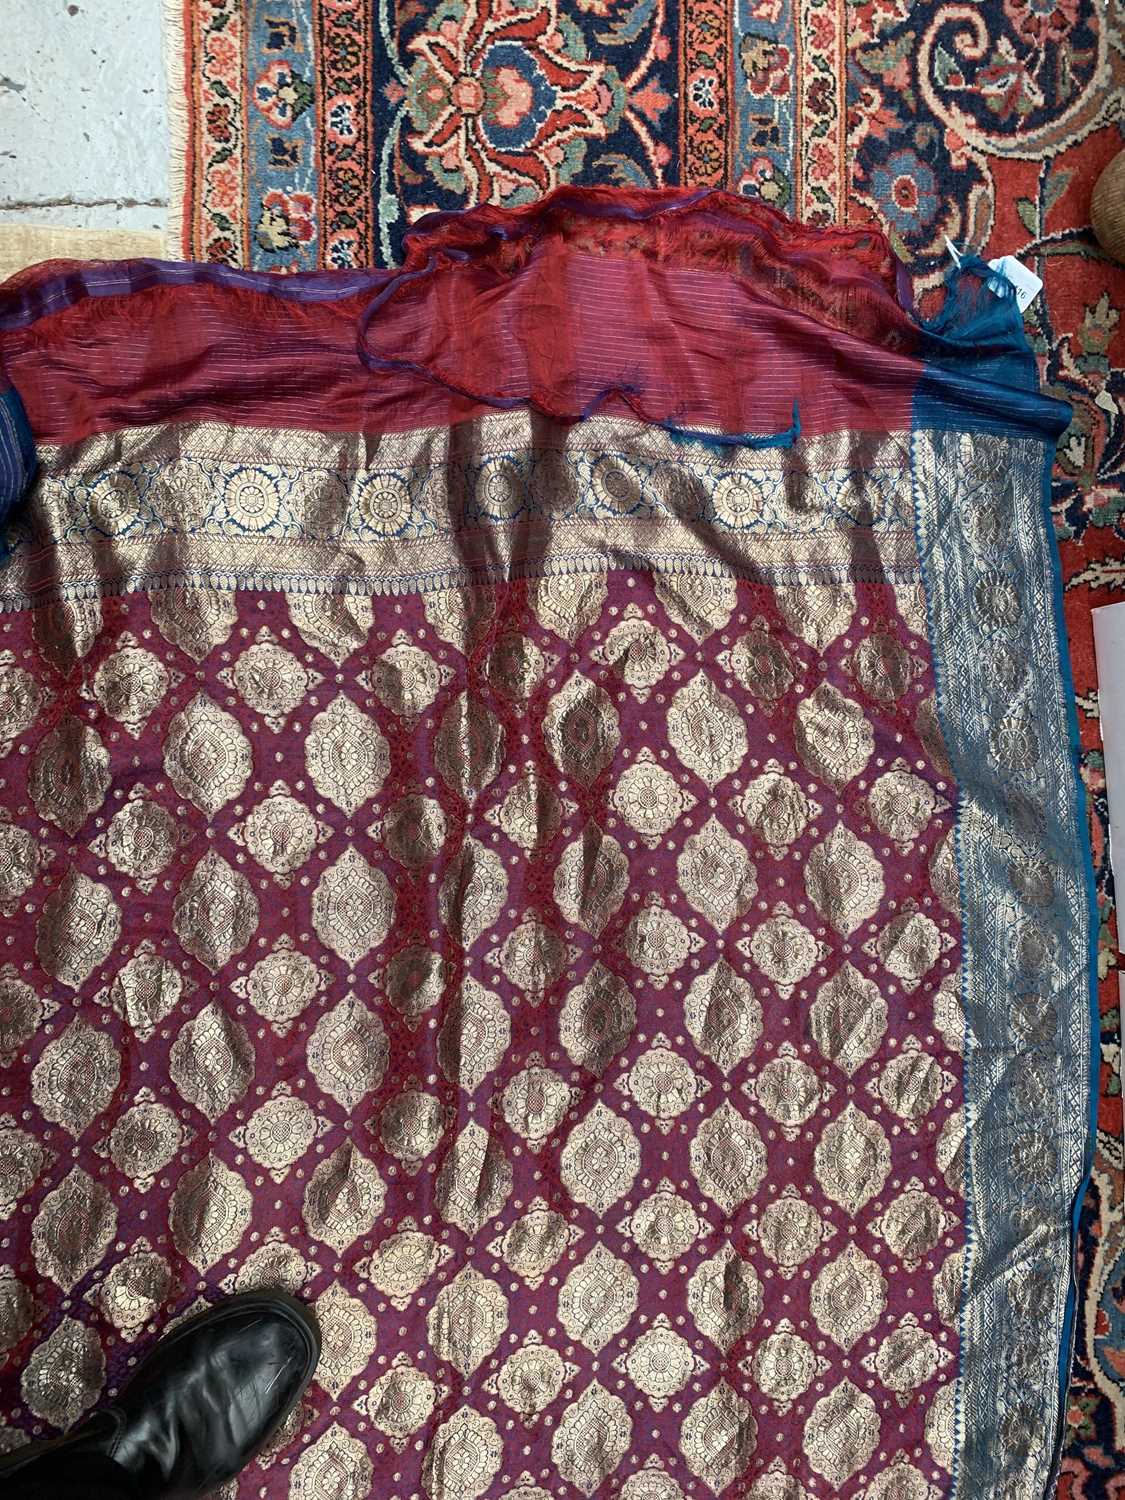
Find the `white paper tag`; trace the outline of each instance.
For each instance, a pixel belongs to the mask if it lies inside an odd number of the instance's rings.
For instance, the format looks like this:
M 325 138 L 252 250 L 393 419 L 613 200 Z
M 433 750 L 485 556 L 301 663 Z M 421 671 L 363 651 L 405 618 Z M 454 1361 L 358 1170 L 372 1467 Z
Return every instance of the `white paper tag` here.
M 1043 281 L 1014 257 L 1007 255 L 990 261 L 988 266 L 1002 275 L 1013 285 L 1018 309 L 1022 313 L 1032 303 L 1043 287 Z
M 1014 287 L 1017 306 L 1022 314 L 1043 288 L 1043 281 L 1013 256 L 1007 255 L 988 261 L 989 267 L 1004 277 Z M 963 257 L 948 236 L 944 236 L 944 242 L 950 255 L 959 270 L 961 266 Z

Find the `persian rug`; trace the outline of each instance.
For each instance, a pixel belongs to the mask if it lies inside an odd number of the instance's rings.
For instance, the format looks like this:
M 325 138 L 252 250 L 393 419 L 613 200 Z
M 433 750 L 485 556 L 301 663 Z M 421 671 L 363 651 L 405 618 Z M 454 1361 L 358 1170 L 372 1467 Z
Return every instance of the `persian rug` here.
M 926 324 L 904 306 L 901 266 L 875 231 L 803 228 L 760 202 L 718 192 L 565 190 L 531 206 L 438 217 L 407 244 L 405 268 L 275 276 L 212 264 L 45 265 L 0 292 L 7 556 L 0 578 L 4 948 L 0 979 L 3 1415 L 8 1443 L 71 1423 L 125 1378 L 142 1339 L 217 1293 L 271 1282 L 308 1298 L 325 1334 L 317 1382 L 287 1431 L 230 1492 L 276 1500 L 745 1497 L 749 1500 L 1038 1499 L 1056 1482 L 1079 1307 L 1072 1262 L 1093 1147 L 1096 907 L 1048 482 L 1067 408 L 1042 392 L 1010 288 L 973 259 Z
M 987 256 L 1014 253 L 1046 283 L 1026 319 L 1045 388 L 1070 404 L 1073 418 L 1057 450 L 1052 500 L 1066 583 L 1065 607 L 1091 811 L 1101 917 L 1102 1041 L 1098 1160 L 1083 1223 L 1083 1294 L 1071 1417 L 1076 1468 L 1068 1472 L 1074 1500 L 1098 1500 L 1125 1457 L 1125 1368 L 1121 1354 L 1125 1295 L 1125 1208 L 1119 1063 L 1121 1032 L 1090 609 L 1120 596 L 1125 570 L 1125 269 L 1104 258 L 1088 232 L 1090 193 L 1099 173 L 1121 146 L 1120 101 L 1125 89 L 1125 36 L 1119 0 L 989 0 L 969 7 L 939 0 L 549 0 L 288 0 L 262 7 L 237 0 L 167 0 L 174 187 L 169 238 L 187 258 L 282 270 L 396 264 L 406 228 L 422 214 L 483 203 L 521 204 L 564 182 L 731 187 L 813 224 L 869 222 L 883 229 L 909 267 L 921 306 L 932 312 L 949 263 L 944 237 Z

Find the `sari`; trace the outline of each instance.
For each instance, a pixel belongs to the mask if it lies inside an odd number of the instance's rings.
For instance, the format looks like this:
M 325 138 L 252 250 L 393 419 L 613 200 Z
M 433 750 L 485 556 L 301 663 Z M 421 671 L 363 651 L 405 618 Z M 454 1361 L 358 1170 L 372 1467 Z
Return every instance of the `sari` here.
M 9 1216 L 0 1281 L 1 1408 L 22 1435 L 64 1428 L 124 1380 L 140 1339 L 223 1291 L 278 1284 L 310 1300 L 325 1338 L 315 1385 L 289 1428 L 231 1491 L 294 1500 L 397 1494 L 451 1500 L 569 1496 L 1036 1500 L 1052 1492 L 1074 1324 L 1073 1243 L 1092 1141 L 1093 889 L 1047 484 L 1066 408 L 1041 395 L 1010 285 L 973 259 L 952 275 L 944 312 L 921 324 L 887 242 L 872 230 L 807 230 L 760 204 L 715 192 L 586 190 L 423 221 L 399 270 L 276 277 L 212 266 L 47 264 L 0 294 L 6 562 L 0 574 L 2 1192 Z

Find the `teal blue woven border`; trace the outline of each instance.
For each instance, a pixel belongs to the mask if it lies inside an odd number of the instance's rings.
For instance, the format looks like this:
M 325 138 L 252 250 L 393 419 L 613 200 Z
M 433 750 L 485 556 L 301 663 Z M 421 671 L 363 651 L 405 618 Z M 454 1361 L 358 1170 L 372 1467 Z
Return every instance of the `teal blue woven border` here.
M 960 1500 L 1020 1500 L 1053 1494 L 1074 1318 L 1073 1256 L 1075 1212 L 1089 1178 L 1092 1099 L 1096 1100 L 1096 911 L 1083 786 L 1078 775 L 1076 719 L 1061 609 L 1061 578 L 1044 489 L 1050 446 L 1035 438 L 919 430 L 913 442 L 916 524 L 937 682 L 939 715 L 958 789 L 956 840 L 962 916 L 963 1005 L 965 1009 L 966 1253 L 951 1495 Z M 1053 1040 L 1030 1042 L 1013 1020 L 1029 993 L 1055 1018 Z M 1051 873 L 1051 897 L 1037 906 L 1009 873 L 1022 860 Z M 1021 1102 L 1044 1048 L 1049 1079 L 1033 1110 Z M 1025 672 L 1015 686 L 1005 686 L 995 668 L 1003 651 Z M 1020 608 L 988 610 L 989 591 L 998 588 Z M 1028 748 L 1013 744 L 1026 731 Z

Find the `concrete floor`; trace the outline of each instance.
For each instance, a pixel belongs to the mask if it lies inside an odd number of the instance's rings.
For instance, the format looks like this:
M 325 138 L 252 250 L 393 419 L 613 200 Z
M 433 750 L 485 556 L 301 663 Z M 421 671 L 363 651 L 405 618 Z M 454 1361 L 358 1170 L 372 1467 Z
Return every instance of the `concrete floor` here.
M 0 225 L 16 222 L 55 226 L 164 230 L 168 204 L 168 152 L 165 74 L 161 35 L 161 0 L 0 0 Z

